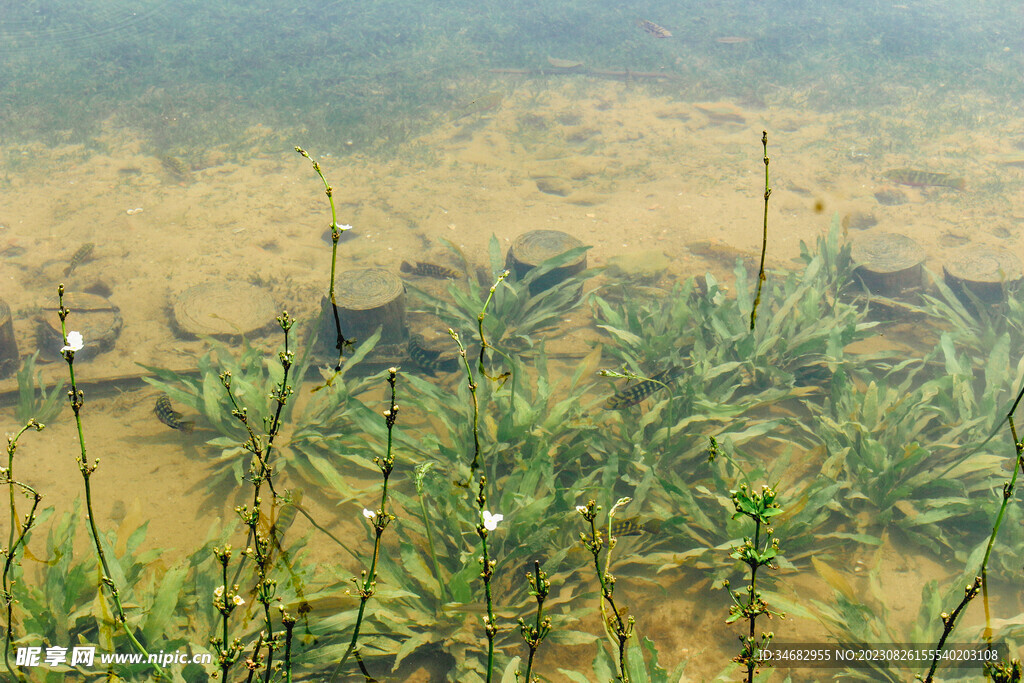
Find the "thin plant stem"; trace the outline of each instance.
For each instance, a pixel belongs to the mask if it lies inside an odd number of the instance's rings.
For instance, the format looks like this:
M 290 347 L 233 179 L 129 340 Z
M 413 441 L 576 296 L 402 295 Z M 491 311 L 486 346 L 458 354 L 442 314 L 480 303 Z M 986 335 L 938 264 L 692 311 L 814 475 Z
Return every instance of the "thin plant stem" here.
M 248 529 L 244 553 L 234 574 L 233 583 L 237 583 L 247 559 L 254 559 L 257 580 L 255 590 L 256 600 L 262 605 L 266 630 L 267 662 L 263 680 L 269 682 L 275 645 L 273 623 L 270 607 L 276 596 L 276 581 L 270 578 L 273 547 L 280 544 L 280 539 L 265 536 L 258 531 L 262 505 L 262 486 L 265 482 L 276 500 L 279 496 L 274 487 L 273 480 L 274 469 L 272 461 L 274 441 L 282 426 L 281 416 L 284 408 L 294 391 L 288 382 L 290 371 L 294 364 L 294 353 L 290 347 L 290 331 L 295 323 L 286 310 L 276 319 L 284 334 L 284 346 L 278 357 L 283 369 L 281 381 L 270 391 L 270 397 L 276 404 L 272 418 L 264 425 L 267 430 L 265 439 L 252 428 L 246 408 L 239 405 L 231 388 L 231 374 L 228 370 L 219 376 L 232 406 L 232 414 L 244 427 L 249 437 L 243 447 L 253 455 L 249 472 L 253 490 L 252 502 L 237 509 L 239 516 Z M 271 537 L 276 532 L 270 529 Z
M 763 131 L 762 141 L 763 147 L 763 161 L 765 168 L 764 208 L 762 250 L 760 260 L 760 266 L 756 293 L 751 313 L 750 326 L 750 330 L 754 331 L 757 314 L 757 309 L 760 302 L 762 286 L 766 278 L 765 273 L 765 261 L 767 245 L 768 231 L 768 206 L 771 189 L 769 183 L 769 158 L 767 152 L 767 131 Z
M 292 673 L 291 648 L 293 640 L 293 633 L 294 627 L 297 621 L 295 617 L 285 612 L 282 617 L 282 623 L 286 631 L 285 638 L 284 669 L 285 683 L 292 683 Z
M 232 610 L 244 603 L 237 594 L 238 585 L 228 585 L 228 569 L 233 551 L 229 545 L 222 548 L 214 548 L 213 552 L 221 567 L 222 584 L 214 591 L 213 605 L 221 615 L 221 634 L 210 639 L 218 655 L 218 664 L 221 670 L 221 680 L 227 681 L 227 674 L 232 665 L 236 662 L 243 646 L 239 638 L 230 641 L 229 620 Z M 261 631 L 260 638 L 260 644 L 263 636 Z
M 1015 464 L 1010 480 L 1003 485 L 1002 502 L 987 543 L 986 550 L 979 569 L 972 583 L 965 586 L 964 597 L 952 613 L 943 612 L 940 616 L 943 626 L 943 632 L 938 642 L 928 671 L 924 679 L 928 683 L 932 681 L 946 642 L 955 628 L 957 619 L 970 602 L 982 591 L 986 628 L 986 638 L 991 638 L 991 616 L 988 596 L 987 567 L 995 542 L 1010 500 L 1015 490 L 1017 478 L 1024 465 L 1024 446 L 1019 437 L 1015 426 L 1014 413 L 1024 395 L 1024 387 L 1022 387 L 1005 419 L 1008 424 L 1014 444 L 1015 456 Z
M 535 656 L 541 643 L 551 630 L 551 621 L 549 617 L 545 617 L 543 611 L 545 601 L 550 591 L 550 583 L 547 579 L 547 575 L 540 570 L 540 562 L 535 560 L 533 574 L 527 574 L 531 589 L 530 593 L 534 596 L 537 602 L 537 612 L 534 625 L 529 627 L 521 617 L 519 620 L 520 630 L 529 650 L 527 667 L 524 679 L 525 683 L 539 683 L 539 678 L 533 676 L 533 667 Z
M 149 661 L 149 653 L 128 627 L 118 588 L 113 580 L 107 559 L 103 550 L 98 530 L 96 526 L 92 500 L 91 477 L 99 465 L 99 458 L 92 465 L 88 462 L 84 431 L 80 413 L 84 403 L 84 392 L 78 389 L 74 369 L 75 352 L 81 348 L 70 344 L 66 321 L 71 312 L 63 303 L 65 287 L 62 282 L 58 287 L 59 315 L 64 346 L 61 352 L 68 365 L 71 387 L 68 393 L 70 404 L 74 414 L 79 444 L 79 454 L 76 459 L 81 474 L 83 478 L 88 524 L 95 551 L 101 571 L 101 583 L 106 586 L 114 604 L 116 614 L 115 619 L 121 626 L 135 649 Z M 153 663 L 157 678 L 165 678 L 165 674 L 160 666 Z M 78 341 L 82 342 L 81 335 L 76 334 Z
M 6 469 L 0 469 L 0 484 L 7 484 L 10 492 L 10 512 L 11 526 L 8 547 L 5 551 L 5 559 L 2 580 L 2 595 L 7 613 L 7 622 L 5 632 L 4 660 L 6 668 L 15 679 L 24 680 L 23 676 L 12 668 L 9 659 L 11 644 L 14 637 L 13 626 L 13 606 L 14 602 L 13 585 L 10 575 L 16 561 L 18 549 L 25 544 L 28 535 L 36 519 L 35 513 L 42 499 L 41 495 L 28 485 L 17 481 L 13 478 L 13 467 L 14 457 L 20 437 L 29 429 L 43 430 L 43 426 L 33 418 L 26 423 L 15 436 L 8 436 L 8 461 Z M 14 493 L 14 487 L 18 487 L 32 498 L 32 506 L 25 518 L 25 523 L 15 537 L 15 528 L 18 524 Z
M 335 375 L 327 382 L 327 386 L 341 370 L 345 348 L 352 345 L 354 341 L 345 338 L 342 332 L 335 291 L 338 243 L 342 232 L 352 229 L 352 225 L 338 225 L 336 209 L 333 197 L 333 189 L 326 179 L 319 163 L 311 158 L 308 152 L 296 146 L 295 151 L 305 158 L 311 161 L 314 169 L 324 184 L 325 192 L 330 204 L 332 220 L 330 225 L 332 241 L 332 248 L 331 271 L 329 287 L 329 300 L 332 306 L 333 315 L 336 333 L 336 348 L 338 352 L 338 361 L 335 367 Z
M 381 540 L 385 529 L 396 517 L 387 511 L 389 478 L 394 468 L 393 431 L 399 408 L 396 402 L 397 367 L 388 368 L 388 383 L 390 387 L 390 395 L 389 408 L 383 412 L 387 431 L 387 445 L 385 458 L 375 457 L 374 462 L 382 473 L 382 488 L 379 508 L 375 512 L 364 508 L 363 515 L 373 527 L 375 536 L 374 545 L 369 568 L 361 573 L 361 580 L 353 579 L 360 597 L 360 603 L 351 639 L 345 652 L 332 674 L 330 681 L 334 681 L 350 657 L 354 652 L 358 659 L 357 644 L 367 603 L 374 594 L 376 585 L 376 571 L 381 549 Z
M 433 538 L 432 528 L 426 508 L 423 487 L 423 481 L 433 462 L 427 462 L 420 465 L 416 468 L 415 484 L 426 534 L 428 549 L 434 569 L 434 575 L 438 583 L 439 594 L 442 603 L 448 602 L 448 593 L 446 585 L 443 580 Z
M 633 615 L 623 620 L 623 611 L 616 604 L 614 597 L 615 577 L 608 572 L 611 551 L 616 542 L 612 534 L 612 519 L 618 511 L 632 501 L 627 497 L 618 500 L 609 513 L 606 532 L 602 532 L 597 528 L 596 519 L 600 508 L 592 498 L 586 505 L 577 506 L 576 510 L 581 514 L 590 527 L 589 535 L 581 532 L 580 539 L 584 546 L 592 555 L 595 569 L 601 586 L 601 614 L 606 635 L 617 649 L 618 659 L 618 678 L 621 683 L 629 683 L 629 675 L 626 666 L 627 643 L 633 632 L 635 621 Z M 601 566 L 601 552 L 606 548 L 604 567 Z M 607 534 L 608 542 L 603 541 Z
M 494 663 L 494 646 L 497 630 L 493 608 L 491 581 L 496 561 L 490 558 L 487 541 L 489 531 L 496 528 L 496 522 L 502 518 L 499 514 L 495 523 L 488 522 L 491 515 L 486 509 L 486 477 L 481 475 L 476 500 L 478 505 L 480 520 L 476 528 L 477 533 L 481 540 L 481 577 L 484 583 L 486 610 L 486 615 L 484 619 L 485 631 L 488 643 L 488 654 L 486 674 L 486 683 L 491 683 Z
M 479 461 L 480 453 L 479 426 L 479 403 L 476 391 L 477 387 L 468 358 L 466 349 L 457 333 L 449 327 L 448 332 L 458 346 L 460 355 L 467 373 L 468 381 L 467 387 L 470 391 L 473 411 L 472 431 L 473 435 L 473 456 L 470 466 L 470 481 L 472 481 L 476 471 L 480 465 Z M 462 486 L 468 486 L 468 483 L 460 484 Z
M 460 355 L 467 373 L 469 389 L 472 397 L 473 417 L 473 456 L 470 466 L 470 482 L 475 476 L 476 470 L 480 467 L 479 414 L 479 401 L 476 391 L 477 387 L 467 355 L 467 351 L 457 332 L 449 327 L 448 332 L 458 346 Z M 488 296 L 478 316 L 478 329 L 481 345 L 478 361 L 478 369 L 483 376 L 492 381 L 502 381 L 508 378 L 509 372 L 494 377 L 488 375 L 485 369 L 485 350 L 490 347 L 510 361 L 508 356 L 491 346 L 487 340 L 484 330 L 484 323 L 487 309 L 493 298 L 497 288 L 510 274 L 507 269 L 500 274 L 494 284 L 490 287 Z M 513 399 L 514 397 L 514 377 L 513 379 Z
M 739 637 L 742 644 L 741 653 L 733 659 L 747 669 L 746 683 L 753 683 L 760 664 L 759 652 L 769 645 L 774 636 L 772 632 L 762 633 L 760 640 L 756 635 L 756 621 L 762 614 L 770 618 L 774 615 L 785 616 L 780 613 L 772 612 L 757 587 L 757 571 L 762 566 L 771 567 L 779 552 L 778 540 L 772 536 L 771 519 L 783 512 L 777 501 L 777 492 L 771 487 L 763 485 L 760 492 L 751 491 L 747 484 L 742 484 L 731 494 L 735 509 L 734 518 L 745 516 L 750 518 L 755 524 L 753 537 L 745 537 L 742 544 L 734 547 L 731 556 L 747 565 L 750 571 L 749 584 L 743 592 L 733 591 L 728 580 L 722 582 L 733 602 L 727 624 L 743 619 L 748 621 L 748 635 Z M 762 526 L 766 531 L 766 538 L 762 546 L 761 535 Z

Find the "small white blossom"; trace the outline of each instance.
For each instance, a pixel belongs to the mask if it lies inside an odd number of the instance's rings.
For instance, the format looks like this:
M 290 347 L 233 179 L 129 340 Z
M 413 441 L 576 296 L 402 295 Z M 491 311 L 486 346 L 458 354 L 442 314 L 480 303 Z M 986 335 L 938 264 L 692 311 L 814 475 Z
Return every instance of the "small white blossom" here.
M 233 601 L 234 605 L 239 606 L 240 606 L 245 604 L 245 600 L 240 596 L 236 594 L 236 595 L 233 596 Z
M 343 232 L 349 230 L 353 229 L 353 227 L 354 226 L 345 224 L 346 225 L 338 225 L 338 230 Z
M 485 529 L 489 531 L 494 531 L 498 525 L 505 517 L 501 514 L 496 514 L 492 515 L 489 511 L 483 511 L 482 516 Z
M 579 505 L 575 507 L 576 511 L 582 515 L 585 515 L 588 511 L 588 507 L 584 505 Z
M 375 512 L 368 509 L 364 508 L 362 512 L 363 515 L 366 519 L 371 520 L 375 517 Z
M 216 588 L 214 592 L 214 596 L 217 598 L 221 598 L 223 595 L 225 589 L 223 585 L 221 585 Z
M 76 331 L 71 331 L 67 333 L 67 345 L 62 347 L 61 352 L 71 351 L 72 352 L 78 351 L 82 349 L 84 345 L 84 341 L 80 332 Z

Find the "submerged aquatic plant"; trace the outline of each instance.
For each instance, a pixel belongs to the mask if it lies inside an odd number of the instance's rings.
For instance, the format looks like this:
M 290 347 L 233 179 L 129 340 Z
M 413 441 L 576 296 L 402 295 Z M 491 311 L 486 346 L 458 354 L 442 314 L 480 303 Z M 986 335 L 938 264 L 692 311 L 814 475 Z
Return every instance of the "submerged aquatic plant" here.
M 567 315 L 582 304 L 581 288 L 584 282 L 596 273 L 591 269 L 570 277 L 537 293 L 531 293 L 531 286 L 555 269 L 578 260 L 590 247 L 577 247 L 543 261 L 518 280 L 503 279 L 500 284 L 490 288 L 481 284 L 471 272 L 470 262 L 449 242 L 449 247 L 460 259 L 467 276 L 464 280 L 452 282 L 448 287 L 449 300 L 408 285 L 410 291 L 423 301 L 427 310 L 439 317 L 443 323 L 464 336 L 482 331 L 489 346 L 507 354 L 521 355 L 533 349 L 545 333 L 562 326 Z M 492 236 L 489 249 L 492 282 L 497 280 L 505 268 L 497 238 Z M 487 306 L 484 318 L 479 317 L 486 301 Z
M 39 350 L 30 356 L 26 357 L 21 369 L 17 372 L 18 390 L 18 402 L 16 410 L 17 419 L 21 422 L 26 422 L 31 419 L 43 424 L 49 423 L 59 415 L 63 408 L 63 400 L 65 396 L 64 384 L 55 385 L 47 390 L 42 380 L 42 373 L 36 371 L 35 363 L 39 355 Z
M 325 480 L 342 498 L 351 498 L 357 493 L 341 475 L 335 462 L 339 455 L 349 464 L 361 468 L 372 467 L 362 455 L 362 449 L 381 442 L 381 430 L 372 420 L 374 413 L 355 396 L 372 387 L 377 377 L 349 377 L 376 344 L 380 334 L 375 334 L 362 342 L 344 362 L 340 371 L 322 371 L 332 382 L 311 393 L 298 409 L 295 401 L 285 403 L 277 419 L 290 427 L 275 445 L 279 458 L 278 471 L 287 470 L 316 486 Z M 242 444 L 249 441 L 249 434 L 232 415 L 233 410 L 245 410 L 249 423 L 258 425 L 273 417 L 267 398 L 267 386 L 281 381 L 285 370 L 279 358 L 267 356 L 261 349 L 246 345 L 236 354 L 220 343 L 210 340 L 210 350 L 200 358 L 198 376 L 145 366 L 155 376 L 143 378 L 146 382 L 164 392 L 174 401 L 203 415 L 199 427 L 208 426 L 218 433 L 205 441 L 217 453 L 210 461 L 211 476 L 220 479 L 233 475 L 235 481 L 240 484 L 249 464 L 248 451 Z M 291 375 L 302 380 L 312 363 L 311 347 L 309 343 L 295 361 Z M 230 373 L 230 393 L 225 393 L 220 375 Z M 364 437 L 368 432 L 377 438 L 368 442 Z
M 97 596 L 95 558 L 75 558 L 75 538 L 81 533 L 82 505 L 77 499 L 70 510 L 63 513 L 48 532 L 44 554 L 37 550 L 34 554 L 47 559 L 41 566 L 38 582 L 31 580 L 33 576 L 19 569 L 15 578 L 23 587 L 14 606 L 19 626 L 18 644 L 41 646 L 87 643 L 96 645 L 110 653 L 122 647 L 116 635 L 121 628 L 131 631 L 148 650 L 169 652 L 188 647 L 196 654 L 206 653 L 205 647 L 194 643 L 194 633 L 180 615 L 188 611 L 189 568 L 182 562 L 166 563 L 161 549 L 141 550 L 146 538 L 148 522 L 143 521 L 141 510 L 130 512 L 117 530 L 100 535 L 110 573 L 109 580 L 117 585 L 126 608 L 126 622 L 119 622 L 111 604 L 104 595 Z M 113 665 L 112 673 L 124 681 L 154 681 L 154 667 L 143 657 L 141 663 L 121 663 Z M 77 664 L 64 667 L 54 675 L 89 677 L 97 672 Z M 180 671 L 187 679 L 205 671 L 199 664 L 189 664 Z M 41 520 L 53 513 L 52 507 L 39 514 Z M 179 673 L 167 671 L 168 676 Z

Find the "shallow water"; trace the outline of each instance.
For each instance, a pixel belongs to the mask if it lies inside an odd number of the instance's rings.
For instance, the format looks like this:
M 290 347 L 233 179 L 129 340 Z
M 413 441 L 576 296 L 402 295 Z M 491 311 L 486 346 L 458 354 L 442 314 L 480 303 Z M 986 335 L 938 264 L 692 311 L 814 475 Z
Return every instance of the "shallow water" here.
M 660 289 L 709 271 L 733 287 L 736 259 L 747 264 L 752 284 L 760 251 L 764 184 L 761 131 L 768 131 L 772 194 L 769 203 L 768 280 L 796 267 L 802 241 L 812 245 L 838 215 L 848 239 L 890 231 L 916 239 L 934 273 L 971 245 L 1024 257 L 1024 123 L 1020 118 L 1024 15 L 1017 4 L 871 3 L 772 7 L 762 4 L 599 6 L 571 2 L 510 8 L 496 4 L 320 3 L 283 7 L 275 3 L 33 3 L 4 8 L 0 28 L 0 270 L 21 355 L 41 347 L 35 319 L 61 280 L 72 291 L 106 288 L 124 323 L 113 349 L 75 364 L 88 393 L 84 414 L 91 456 L 102 458 L 94 482 L 97 521 L 108 531 L 149 520 L 145 548 L 164 548 L 163 567 L 198 550 L 216 520 L 227 520 L 250 493 L 209 483 L 210 430 L 186 436 L 162 426 L 151 412 L 157 391 L 138 380 L 149 366 L 192 371 L 207 343 L 181 338 L 173 322 L 173 302 L 196 283 L 231 282 L 256 284 L 301 321 L 318 316 L 330 269 L 330 250 L 320 238 L 331 217 L 319 179 L 292 147 L 302 145 L 319 161 L 335 191 L 339 223 L 352 225 L 355 237 L 339 246 L 339 266 L 396 270 L 403 260 L 459 265 L 443 239 L 459 247 L 475 269 L 486 268 L 492 234 L 503 252 L 518 235 L 533 229 L 562 230 L 590 246 L 588 266 L 613 266 L 588 284 L 588 291 L 621 280 Z M 692 566 L 653 575 L 646 566 L 626 571 L 619 590 L 643 606 L 630 609 L 670 666 L 687 661 L 689 680 L 710 680 L 734 653 L 736 626 L 723 626 L 729 598 L 710 584 L 728 574 L 728 552 L 722 549 L 716 573 Z M 861 594 L 870 594 L 869 569 L 878 568 L 876 604 L 889 604 L 885 619 L 897 633 L 911 633 L 926 581 L 953 586 L 963 566 L 901 536 L 885 534 L 885 543 L 827 558 Z M 43 433 L 25 435 L 16 472 L 43 493 L 58 517 L 80 493 L 75 425 L 67 408 Z M 564 383 L 595 344 L 607 344 L 584 305 L 547 344 Z M 938 343 L 936 331 L 912 322 L 880 326 L 863 347 L 923 357 Z M 328 487 L 319 495 L 304 485 L 310 514 L 366 543 L 352 521 L 371 500 L 348 500 Z M 833 601 L 835 583 L 806 560 L 779 573 L 776 589 Z M 965 178 L 965 189 L 897 185 L 886 173 L 904 167 Z M 542 647 L 540 665 L 554 681 L 563 656 L 588 677 L 593 649 Z M 311 561 L 339 561 L 344 576 L 360 567 L 299 519 L 300 534 L 312 533 Z M 777 633 L 820 640 L 827 631 L 815 619 L 796 617 L 771 625 Z M 625 540 L 627 552 L 678 552 L 682 539 Z M 601 630 L 593 594 L 572 604 L 591 633 Z M 995 618 L 1013 620 L 1020 611 L 1020 594 L 1006 576 L 1005 607 Z M 416 664 L 443 676 L 444 660 L 429 653 L 399 674 L 417 681 Z M 93 257 L 64 276 L 73 252 L 91 241 Z M 437 322 L 420 330 L 437 348 L 451 342 Z M 640 18 L 664 26 L 673 36 L 660 40 L 637 26 Z M 67 376 L 63 361 L 42 367 L 48 384 Z M 8 393 L 2 420 L 14 430 L 16 394 Z M 280 344 L 279 332 L 250 340 L 269 350 Z M 432 379 L 452 391 L 465 380 L 457 375 Z M 344 475 L 369 484 L 366 472 L 338 464 Z M 981 542 L 987 530 L 972 519 L 971 543 Z M 382 401 L 380 386 L 360 398 L 373 406 Z M 577 574 L 571 580 L 593 592 L 593 576 Z M 442 295 L 445 286 L 416 280 L 412 284 Z M 606 383 L 593 387 L 595 401 L 612 392 Z M 190 643 L 205 648 L 209 634 L 195 632 Z M 795 670 L 794 680 L 814 680 L 814 670 Z M 599 367 L 616 368 L 617 359 L 606 352 Z M 730 510 L 704 511 L 726 523 Z M 46 555 L 41 532 L 31 552 Z M 400 486 L 410 495 L 408 464 Z M 334 604 L 309 617 L 323 621 Z M 84 532 L 76 548 L 88 558 Z M 983 620 L 977 604 L 967 621 Z M 465 552 L 477 542 L 470 527 Z

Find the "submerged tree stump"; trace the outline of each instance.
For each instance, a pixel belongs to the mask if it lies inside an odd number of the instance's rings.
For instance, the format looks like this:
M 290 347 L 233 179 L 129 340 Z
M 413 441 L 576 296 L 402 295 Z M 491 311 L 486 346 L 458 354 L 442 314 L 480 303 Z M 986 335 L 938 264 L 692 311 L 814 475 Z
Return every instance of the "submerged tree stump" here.
M 182 292 L 175 301 L 173 307 L 173 316 L 177 331 L 185 338 L 194 338 L 203 336 L 226 337 L 249 335 L 269 327 L 276 319 L 278 313 L 270 294 L 265 290 L 252 285 L 222 282 L 196 285 Z
M 876 233 L 856 240 L 851 247 L 851 257 L 856 266 L 854 273 L 871 293 L 892 297 L 896 297 L 922 285 L 923 279 L 923 264 L 925 260 L 925 252 L 914 240 L 906 236 L 890 233 Z
M 112 349 L 122 327 L 122 320 L 119 309 L 105 297 L 81 292 L 65 292 L 63 299 L 64 304 L 70 311 L 67 321 L 67 330 L 81 332 L 85 346 L 75 354 L 76 359 L 89 358 Z M 43 307 L 43 313 L 39 321 L 39 337 L 46 356 L 59 355 L 61 348 L 64 344 L 58 312 L 59 302 L 58 297 L 51 297 Z
M 8 377 L 18 369 L 20 359 L 13 327 L 13 322 L 9 305 L 4 301 L 0 300 L 0 378 Z
M 506 267 L 518 279 L 525 277 L 531 270 L 551 258 L 583 245 L 578 239 L 561 231 L 545 230 L 535 230 L 523 234 L 516 238 L 507 252 Z M 552 270 L 533 281 L 530 287 L 530 294 L 535 295 L 554 286 L 572 276 L 585 270 L 587 266 L 586 254 L 583 253 L 576 259 Z
M 1006 299 L 1006 289 L 1018 287 L 1024 278 L 1024 270 L 1020 261 L 1014 254 L 1004 250 L 996 250 L 985 247 L 972 247 L 960 251 L 944 265 L 943 269 L 945 282 L 956 295 L 966 304 L 970 303 L 967 291 L 984 303 L 999 303 Z
M 398 275 L 384 269 L 359 269 L 338 273 L 335 285 L 335 294 L 342 332 L 346 340 L 361 341 L 372 335 L 379 326 L 382 330 L 379 345 L 404 344 L 407 338 L 405 303 L 405 287 Z M 327 297 L 322 298 L 321 348 L 334 350 L 337 341 L 335 323 L 331 303 Z

